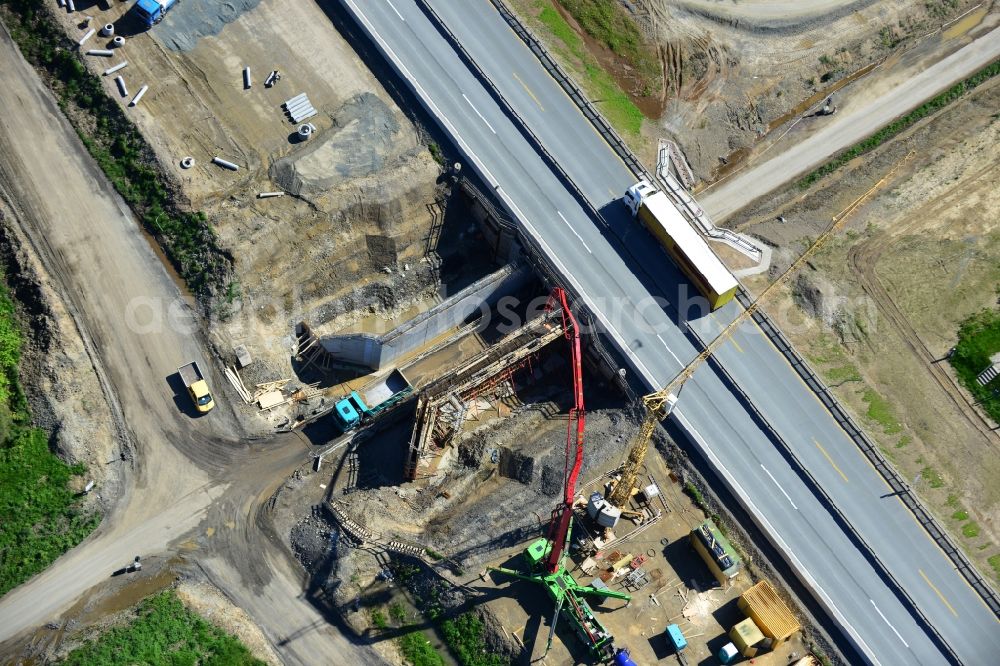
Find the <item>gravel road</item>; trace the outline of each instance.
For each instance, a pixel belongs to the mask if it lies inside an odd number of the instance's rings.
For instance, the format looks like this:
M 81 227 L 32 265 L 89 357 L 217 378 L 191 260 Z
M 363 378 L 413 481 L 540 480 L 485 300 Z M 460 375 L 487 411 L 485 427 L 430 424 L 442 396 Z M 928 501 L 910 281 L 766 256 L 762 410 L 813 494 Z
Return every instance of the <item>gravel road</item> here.
M 168 325 L 166 306 L 173 303 L 180 313 L 191 310 L 126 207 L 94 164 L 33 69 L 22 59 L 5 28 L 0 25 L 0 70 L 4 71 L 5 91 L 0 97 L 0 196 L 9 204 L 71 312 L 116 415 L 123 456 L 110 464 L 129 465 L 127 489 L 96 532 L 40 575 L 0 599 L 0 643 L 15 639 L 58 616 L 139 553 L 146 559 L 176 555 L 182 542 L 187 560 L 206 559 L 214 582 L 235 600 L 258 599 L 246 609 L 266 633 L 285 663 L 323 663 L 338 654 L 340 663 L 369 663 L 373 652 L 355 645 L 335 630 L 311 631 L 326 622 L 302 596 L 300 577 L 287 564 L 287 554 L 266 530 L 266 514 L 260 514 L 261 501 L 305 458 L 304 445 L 295 437 L 247 442 L 225 397 L 225 381 L 205 355 L 202 335 L 195 326 Z M 204 418 L 192 418 L 186 396 L 176 394 L 171 378 L 180 364 L 196 358 L 216 390 L 218 407 Z M 216 537 L 191 550 L 191 544 L 207 533 Z M 163 313 L 164 325 L 150 325 L 153 312 Z M 269 602 L 255 592 L 266 591 Z
M 955 52 L 911 76 L 906 76 L 893 88 L 876 96 L 866 96 L 862 93 L 844 103 L 836 115 L 827 118 L 816 131 L 784 151 L 774 153 L 769 159 L 759 162 L 704 192 L 697 199 L 716 222 L 720 222 L 762 196 L 824 162 L 832 155 L 856 143 L 936 94 L 973 73 L 1000 56 L 1000 30 L 993 29 Z

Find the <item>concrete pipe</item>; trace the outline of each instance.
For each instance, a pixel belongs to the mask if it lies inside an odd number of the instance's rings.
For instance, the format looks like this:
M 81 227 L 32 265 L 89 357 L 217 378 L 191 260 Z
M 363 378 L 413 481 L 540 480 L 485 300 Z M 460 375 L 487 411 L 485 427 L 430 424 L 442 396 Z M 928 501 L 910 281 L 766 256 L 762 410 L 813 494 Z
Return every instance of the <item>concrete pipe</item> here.
M 96 33 L 95 29 L 91 28 L 84 34 L 78 42 L 78 45 L 81 46 L 91 38 Z
M 146 85 L 143 85 L 129 104 L 129 106 L 133 107 L 137 106 L 139 102 L 150 86 Z
M 246 89 L 250 89 L 252 85 L 250 70 L 249 65 L 243 69 L 243 73 L 244 87 Z
M 91 49 L 86 52 L 86 55 L 91 56 L 109 57 L 113 56 L 113 51 L 104 49 Z
M 181 168 L 185 169 L 189 169 L 193 167 L 195 163 L 194 157 L 189 156 L 185 156 L 180 162 Z
M 123 77 L 119 75 L 115 79 L 115 81 L 122 97 L 128 97 L 128 91 Z
M 300 140 L 308 140 L 314 130 L 310 124 L 303 124 L 298 127 L 297 133 Z
M 113 37 L 115 29 L 113 24 L 107 22 L 102 28 L 100 32 L 101 36 L 106 37 Z
M 127 60 L 117 64 L 105 70 L 103 74 L 106 76 L 110 75 L 122 69 L 128 65 Z
M 125 45 L 125 38 L 121 35 L 113 37 L 112 44 L 114 48 L 119 48 Z
M 293 104 L 286 106 L 286 110 L 290 113 L 294 113 L 295 111 L 310 107 L 312 106 L 310 101 L 307 98 L 302 100 L 298 101 Z
M 239 167 L 235 164 L 219 157 L 214 157 L 212 162 L 224 168 L 234 171 L 238 171 Z

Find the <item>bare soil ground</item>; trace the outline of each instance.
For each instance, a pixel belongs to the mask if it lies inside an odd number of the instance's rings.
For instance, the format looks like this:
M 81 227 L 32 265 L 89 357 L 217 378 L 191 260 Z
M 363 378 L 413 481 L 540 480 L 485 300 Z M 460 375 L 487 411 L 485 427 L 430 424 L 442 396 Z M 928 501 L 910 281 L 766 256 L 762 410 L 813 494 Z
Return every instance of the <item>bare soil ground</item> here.
M 997 189 L 1000 85 L 992 81 L 868 156 L 860 158 L 804 193 L 795 186 L 776 193 L 735 219 L 737 226 L 778 246 L 772 277 L 828 225 L 831 218 L 913 151 L 891 180 L 849 220 L 846 231 L 827 244 L 780 299 L 765 306 L 868 430 L 987 576 L 997 578 L 987 562 L 1000 545 L 1000 464 L 996 455 L 1000 433 L 959 386 L 944 357 L 955 343 L 958 323 L 974 312 L 996 304 L 1000 277 L 1000 228 L 996 225 L 1000 202 Z M 762 286 L 765 279 L 757 277 L 750 286 Z
M 841 86 L 877 63 L 934 35 L 946 39 L 957 38 L 980 23 L 993 3 L 988 0 L 895 0 L 886 3 L 869 0 L 832 0 L 821 2 L 719 2 L 715 0 L 638 0 L 624 3 L 661 60 L 664 89 L 649 97 L 636 96 L 630 86 L 630 67 L 608 49 L 586 35 L 572 19 L 569 24 L 583 37 L 588 49 L 650 119 L 643 131 L 646 141 L 639 153 L 646 160 L 655 158 L 655 140 L 666 135 L 680 144 L 697 178 L 710 183 L 740 165 L 755 142 L 818 105 Z M 513 4 L 544 37 L 545 32 L 532 18 L 533 4 L 518 0 Z
M 277 532 L 288 537 L 299 561 L 308 573 L 310 597 L 336 611 L 347 628 L 393 663 L 399 659 L 395 631 L 375 628 L 371 614 L 400 604 L 412 619 L 420 616 L 398 584 L 382 579 L 391 559 L 383 545 L 390 540 L 430 548 L 445 557 L 427 568 L 430 578 L 442 577 L 458 587 L 444 606 L 466 611 L 472 602 L 488 627 L 487 639 L 493 649 L 516 655 L 515 663 L 530 663 L 543 655 L 552 610 L 542 589 L 484 573 L 486 565 L 520 566 L 520 554 L 527 543 L 543 534 L 560 489 L 566 433 L 567 375 L 562 342 L 557 342 L 531 373 L 521 372 L 516 393 L 502 400 L 484 399 L 453 448 L 446 451 L 435 477 L 400 486 L 398 480 L 412 424 L 408 417 L 365 442 L 355 455 L 327 458 L 320 473 L 307 472 L 286 482 L 276 494 L 271 515 Z M 671 477 L 660 450 L 651 448 L 644 473 L 652 475 L 662 488 L 669 511 L 655 526 L 621 545 L 632 555 L 645 555 L 652 583 L 637 592 L 630 606 L 612 600 L 597 607 L 600 618 L 640 664 L 671 657 L 663 631 L 667 623 L 678 622 L 691 640 L 688 657 L 704 661 L 727 640 L 723 634 L 742 617 L 735 604 L 739 594 L 762 576 L 774 579 L 741 531 L 730 536 L 750 557 L 748 568 L 730 589 L 713 589 L 711 574 L 688 544 L 687 535 L 705 516 Z M 633 415 L 612 406 L 619 398 L 600 378 L 587 373 L 588 401 L 586 452 L 578 493 L 601 491 L 608 472 L 618 467 L 637 428 Z M 562 626 L 545 663 L 590 663 L 568 626 Z M 360 549 L 326 507 L 332 500 L 348 518 L 374 534 Z M 802 654 L 815 633 L 808 632 L 775 652 L 759 656 L 758 663 L 785 664 L 793 651 Z M 427 639 L 443 653 L 445 649 L 431 627 L 418 623 Z M 585 584 L 591 580 L 575 563 L 574 574 Z M 625 534 L 635 526 L 623 520 L 619 534 Z
M 13 284 L 13 292 L 27 321 L 25 329 L 30 337 L 22 352 L 21 377 L 35 425 L 50 433 L 51 445 L 61 457 L 71 463 L 83 462 L 88 468 L 87 479 L 79 479 L 85 488 L 87 481 L 93 481 L 97 490 L 86 498 L 86 502 L 104 512 L 121 492 L 121 466 L 108 463 L 117 462 L 123 446 L 91 357 L 61 296 L 45 272 L 32 248 L 25 240 L 13 212 L 0 195 L 0 257 L 4 273 Z
M 683 148 L 697 176 L 712 181 L 740 162 L 744 149 L 825 98 L 851 75 L 910 45 L 968 9 L 985 5 L 977 0 L 940 2 L 901 0 L 890 2 L 843 0 L 815 3 L 752 2 L 731 4 L 700 0 L 639 0 L 636 17 L 662 49 L 668 101 L 655 131 L 669 133 Z
M 294 324 L 302 320 L 339 327 L 369 312 L 394 312 L 434 290 L 440 277 L 425 261 L 427 236 L 433 217 L 429 206 L 442 197 L 436 182 L 440 169 L 426 148 L 427 140 L 397 106 L 338 31 L 327 12 L 339 11 L 335 3 L 288 3 L 272 0 L 225 3 L 190 0 L 150 31 L 140 32 L 125 13 L 131 5 L 99 3 L 86 8 L 96 26 L 112 21 L 126 41 L 113 58 L 89 57 L 88 64 L 96 74 L 123 58 L 129 65 L 121 72 L 132 95 L 142 83 L 151 85 L 139 106 L 127 110 L 153 148 L 164 170 L 179 184 L 179 196 L 193 210 L 205 211 L 224 247 L 234 255 L 236 290 L 213 307 L 210 335 L 217 352 L 227 357 L 241 343 L 266 367 L 269 380 L 289 376 Z M 317 130 L 307 142 L 299 141 L 281 103 L 304 92 L 319 113 L 309 120 Z M 79 37 L 81 13 L 59 14 L 70 36 Z M 111 77 L 103 77 L 107 93 L 126 106 Z M 217 155 L 240 166 L 236 173 L 210 163 Z M 274 69 L 283 77 L 272 88 L 264 88 L 264 78 Z M 257 199 L 258 192 L 286 191 L 284 198 Z M 253 86 L 244 90 L 242 69 L 250 66 Z M 183 169 L 179 162 L 188 155 L 196 161 L 191 169 Z

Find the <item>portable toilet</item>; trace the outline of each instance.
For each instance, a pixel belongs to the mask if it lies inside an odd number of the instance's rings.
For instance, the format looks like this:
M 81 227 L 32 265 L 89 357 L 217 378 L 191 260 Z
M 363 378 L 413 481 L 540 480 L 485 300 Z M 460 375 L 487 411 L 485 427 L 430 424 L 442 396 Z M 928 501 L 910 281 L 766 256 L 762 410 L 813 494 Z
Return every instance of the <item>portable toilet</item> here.
M 676 624 L 669 624 L 666 630 L 668 640 L 673 646 L 676 652 L 680 652 L 686 647 L 687 643 L 678 625 Z

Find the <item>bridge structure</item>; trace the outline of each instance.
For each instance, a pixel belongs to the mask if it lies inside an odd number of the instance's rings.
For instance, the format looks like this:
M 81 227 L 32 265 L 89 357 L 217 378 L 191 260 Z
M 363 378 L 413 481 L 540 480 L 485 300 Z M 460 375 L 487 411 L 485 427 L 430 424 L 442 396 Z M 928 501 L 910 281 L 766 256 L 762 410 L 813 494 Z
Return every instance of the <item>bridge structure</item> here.
M 671 418 L 743 507 L 862 660 L 875 664 L 991 663 L 1000 652 L 997 595 L 975 571 L 884 461 L 766 315 L 758 312 L 686 384 Z M 628 214 L 619 196 L 646 171 L 587 111 L 587 105 L 573 99 L 546 61 L 514 27 L 501 2 L 436 0 L 340 0 L 360 32 L 350 36 L 363 56 L 384 58 L 519 227 L 522 244 L 563 287 L 620 355 L 626 370 L 651 391 L 664 386 L 747 306 L 745 295 L 711 315 L 653 239 Z

